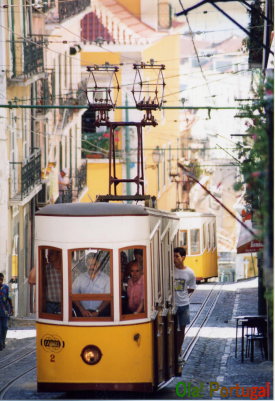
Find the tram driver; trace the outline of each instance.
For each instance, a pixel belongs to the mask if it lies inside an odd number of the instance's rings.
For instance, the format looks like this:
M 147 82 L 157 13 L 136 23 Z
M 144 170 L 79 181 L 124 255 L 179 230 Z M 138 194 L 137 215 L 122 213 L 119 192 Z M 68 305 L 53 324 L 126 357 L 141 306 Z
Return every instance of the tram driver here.
M 91 252 L 86 255 L 86 263 L 87 271 L 78 275 L 73 283 L 72 290 L 74 294 L 110 294 L 110 277 L 105 273 L 101 270 L 100 265 L 98 254 Z M 83 317 L 96 317 L 100 316 L 105 315 L 107 309 L 110 305 L 109 301 L 93 300 L 82 300 L 80 301 L 74 301 L 74 303 Z

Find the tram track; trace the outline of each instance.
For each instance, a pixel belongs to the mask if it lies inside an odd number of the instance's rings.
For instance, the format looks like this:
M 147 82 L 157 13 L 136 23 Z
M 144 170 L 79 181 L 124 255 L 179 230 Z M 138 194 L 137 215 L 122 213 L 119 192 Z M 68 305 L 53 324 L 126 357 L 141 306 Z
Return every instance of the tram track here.
M 14 358 L 15 355 L 18 355 L 18 351 L 15 351 L 7 357 L 2 359 L 1 362 L 2 367 L 0 369 L 0 400 L 5 399 L 6 394 L 16 383 L 19 380 L 32 371 L 36 369 L 36 361 L 34 357 L 36 350 L 32 349 L 17 357 L 11 361 L 11 358 Z M 9 379 L 7 382 L 7 375 L 5 371 L 8 366 L 9 368 Z M 14 368 L 11 367 L 14 365 Z
M 201 306 L 192 320 L 186 331 L 185 340 L 183 346 L 182 358 L 183 362 L 187 361 L 199 338 L 199 335 L 203 327 L 204 327 L 212 313 L 217 303 L 223 287 L 223 284 L 218 283 L 213 286 L 209 293 L 201 304 Z M 192 336 L 188 337 L 188 333 L 192 330 L 193 332 Z
M 28 356 L 36 352 L 33 348 L 28 348 L 26 352 L 21 355 L 18 356 L 18 350 L 16 350 L 11 353 L 5 357 L 1 359 L 1 362 L 2 366 L 0 366 L 0 371 L 7 368 L 7 367 L 16 363 Z M 14 360 L 14 357 L 16 357 L 16 360 Z
M 0 372 L 0 400 L 6 399 L 15 399 L 14 396 L 18 391 L 22 392 L 23 399 L 28 399 L 29 391 L 34 391 L 21 386 L 26 386 L 26 383 L 33 383 L 33 376 L 36 368 L 35 351 L 32 345 L 18 350 L 14 351 L 4 358 L 3 357 Z M 186 331 L 187 336 L 183 346 L 183 357 L 185 361 L 187 361 L 199 338 L 201 330 L 205 326 L 217 303 L 223 287 L 220 283 L 216 283 L 212 286 L 208 287 L 203 295 L 198 294 L 198 296 L 191 299 L 191 302 L 194 306 L 194 316 Z M 60 398 L 60 394 L 57 393 L 56 395 L 52 393 L 45 398 L 53 397 L 50 399 Z M 5 368 L 9 367 L 9 375 L 5 374 Z M 40 395 L 31 395 L 36 399 L 40 399 Z M 25 394 L 26 398 L 24 398 L 23 393 Z M 196 310 L 197 306 L 200 309 Z M 30 374 L 32 378 L 30 380 Z

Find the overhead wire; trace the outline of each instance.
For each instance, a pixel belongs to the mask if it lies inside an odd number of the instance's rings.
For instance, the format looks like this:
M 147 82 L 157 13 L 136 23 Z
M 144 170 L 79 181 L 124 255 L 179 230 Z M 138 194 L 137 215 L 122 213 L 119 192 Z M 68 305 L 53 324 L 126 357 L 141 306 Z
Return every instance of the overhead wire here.
M 202 69 L 199 57 L 194 41 L 193 37 L 193 33 L 187 16 L 186 17 L 191 35 L 191 37 L 196 55 L 197 58 L 201 69 L 202 74 L 204 74 Z M 23 38 L 23 39 L 40 47 L 42 46 L 47 47 L 47 49 L 60 55 L 64 55 L 64 53 L 61 53 L 54 50 L 46 46 L 38 44 L 35 42 L 27 38 Z M 68 32 L 72 34 L 77 37 L 80 41 L 82 41 L 82 37 L 73 32 L 66 27 L 60 23 L 58 25 L 60 26 Z M 8 30 L 19 36 L 18 34 L 8 28 L 7 28 L 2 25 L 0 25 L 3 28 Z M 116 53 L 107 48 L 103 48 L 101 45 L 101 49 L 102 48 L 109 52 L 114 53 Z M 44 14 L 41 10 L 37 10 L 40 14 Z M 33 4 L 28 5 L 32 7 L 35 5 Z M 132 60 L 134 59 L 130 57 L 129 57 L 128 58 Z M 69 57 L 72 57 L 70 54 Z M 180 0 L 179 0 L 180 2 L 182 1 Z
M 210 81 L 210 84 L 214 83 L 219 82 L 227 78 L 228 78 L 229 74 L 235 75 L 244 72 L 248 72 L 251 70 L 249 69 L 242 69 L 244 70 L 226 72 L 224 76 L 220 79 Z M 202 84 L 195 86 L 190 87 L 174 92 L 164 95 L 164 99 L 175 94 L 179 94 L 186 91 L 187 92 L 194 89 L 197 89 L 205 85 L 205 83 L 202 83 Z M 73 90 L 67 91 L 60 95 L 55 95 L 54 97 L 50 96 L 53 99 L 62 99 L 65 95 L 67 96 L 71 94 L 72 95 L 77 94 L 77 93 L 79 89 L 75 89 Z M 23 98 L 25 99 L 16 98 L 16 101 L 26 101 L 35 100 L 37 101 L 45 99 L 44 97 L 42 98 L 37 97 L 35 98 L 30 99 Z M 176 74 L 176 75 L 165 77 L 165 80 L 184 76 L 188 76 L 190 74 Z M 126 83 L 119 86 L 122 88 L 123 87 L 130 87 L 134 84 L 130 83 Z M 212 77 L 216 75 L 219 76 L 222 74 L 218 73 L 216 74 L 211 74 L 211 78 Z M 240 65 L 244 64 L 240 62 L 233 65 Z M 223 66 L 219 68 L 223 68 L 227 66 Z M 217 95 L 211 95 L 211 97 L 215 96 Z M 150 80 L 149 80 L 145 82 L 150 82 Z
M 202 76 L 204 79 L 210 95 L 210 97 L 212 96 L 211 93 L 206 76 L 205 76 L 201 63 L 197 48 L 196 47 L 194 39 L 194 36 L 187 14 L 185 16 L 189 29 L 191 36 L 192 43 L 195 51 L 198 62 L 201 72 Z M 181 0 L 179 0 L 181 6 L 183 10 L 185 10 Z M 213 103 L 215 104 L 215 100 Z

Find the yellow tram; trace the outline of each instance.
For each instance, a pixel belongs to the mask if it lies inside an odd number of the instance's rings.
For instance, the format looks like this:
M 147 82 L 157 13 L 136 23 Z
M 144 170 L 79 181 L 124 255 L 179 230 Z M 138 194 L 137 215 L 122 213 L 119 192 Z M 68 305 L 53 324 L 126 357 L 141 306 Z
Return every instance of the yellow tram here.
M 176 213 L 180 219 L 179 232 L 179 246 L 185 247 L 187 255 L 184 263 L 193 270 L 196 276 L 197 281 L 206 280 L 209 278 L 218 276 L 217 250 L 216 231 L 216 215 L 209 213 L 204 213 L 183 211 Z
M 37 317 L 37 375 L 38 391 L 107 390 L 153 391 L 175 376 L 177 368 L 177 358 L 175 354 L 175 310 L 173 302 L 173 248 L 178 245 L 178 232 L 180 218 L 176 214 L 128 204 L 90 203 L 51 204 L 36 212 L 35 236 L 38 284 L 37 289 L 38 308 Z M 127 307 L 128 264 L 135 259 L 136 252 L 141 259 L 143 279 L 144 303 L 141 310 L 134 312 Z M 100 280 L 104 281 L 105 288 L 103 293 L 93 289 L 87 291 L 79 290 L 87 273 L 86 268 L 88 261 L 92 272 L 95 256 Z M 50 271 L 52 276 L 48 278 Z

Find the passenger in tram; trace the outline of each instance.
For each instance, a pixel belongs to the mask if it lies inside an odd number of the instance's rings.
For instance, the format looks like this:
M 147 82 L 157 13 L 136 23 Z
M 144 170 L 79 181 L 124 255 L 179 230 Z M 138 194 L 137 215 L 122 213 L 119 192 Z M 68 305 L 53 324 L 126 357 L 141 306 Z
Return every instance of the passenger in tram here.
M 186 257 L 186 250 L 182 247 L 174 248 L 174 263 L 175 267 L 174 272 L 174 278 L 175 282 L 174 286 L 175 296 L 175 302 L 177 309 L 177 322 L 178 326 L 177 335 L 177 354 L 179 355 L 179 359 L 181 359 L 181 350 L 184 339 L 185 333 L 185 329 L 186 325 L 190 323 L 190 315 L 189 308 L 190 302 L 189 297 L 194 291 L 196 287 L 196 278 L 193 270 L 185 265 L 184 261 Z
M 128 273 L 129 275 L 127 268 L 128 270 L 128 259 L 127 255 L 123 250 L 121 253 L 120 251 L 121 265 L 121 275 L 122 285 L 125 282 L 127 282 L 128 277 Z
M 144 278 L 142 270 L 140 266 L 137 261 L 133 260 L 128 264 L 128 270 L 130 274 L 130 278 L 128 280 L 127 292 L 128 300 L 128 308 L 130 313 L 140 313 L 144 312 Z
M 110 277 L 105 273 L 101 269 L 99 260 L 95 253 L 90 252 L 86 257 L 86 263 L 87 271 L 81 274 L 74 280 L 72 288 L 72 292 L 75 294 L 110 294 Z M 110 305 L 109 301 L 93 300 L 85 300 L 81 301 L 73 301 L 79 310 L 81 316 L 86 317 L 96 317 L 102 315 L 106 316 L 106 310 Z M 107 317 L 109 314 L 107 312 Z
M 48 254 L 48 261 L 43 268 L 42 272 L 45 280 L 42 284 L 44 288 L 46 299 L 46 310 L 43 310 L 43 312 L 54 314 L 61 313 L 62 285 L 62 259 L 60 250 L 53 249 L 49 249 Z
M 50 249 L 48 252 L 48 258 L 47 260 L 43 254 L 43 262 L 42 271 L 43 279 L 42 284 L 45 295 L 46 302 L 43 308 L 42 312 L 47 313 L 57 314 L 61 312 L 62 286 L 62 264 L 61 251 L 54 249 Z M 36 269 L 37 268 L 33 267 L 30 272 L 28 278 L 28 282 L 31 286 L 36 284 Z
M 135 259 L 133 260 L 137 261 L 141 269 L 142 272 L 143 270 L 143 250 L 138 248 L 135 248 L 134 251 L 134 257 Z

